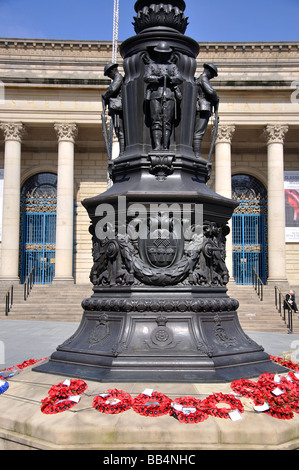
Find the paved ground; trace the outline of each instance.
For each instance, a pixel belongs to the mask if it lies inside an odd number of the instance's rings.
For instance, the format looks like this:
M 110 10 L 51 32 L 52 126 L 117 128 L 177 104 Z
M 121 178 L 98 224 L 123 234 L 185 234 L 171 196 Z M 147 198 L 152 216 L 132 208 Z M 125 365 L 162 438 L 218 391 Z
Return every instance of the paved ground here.
M 77 329 L 80 323 L 72 322 L 49 322 L 21 320 L 11 320 L 5 319 L 0 321 L 0 370 L 21 363 L 25 360 L 32 359 L 41 359 L 49 356 L 56 350 L 57 346 L 61 344 L 73 334 Z M 273 355 L 278 355 L 288 351 L 293 351 L 292 359 L 299 362 L 299 335 L 264 333 L 245 331 L 249 336 L 260 345 L 262 345 L 267 353 Z
M 49 356 L 56 350 L 57 346 L 61 344 L 73 334 L 77 329 L 80 323 L 64 322 L 51 322 L 19 320 L 6 320 L 0 320 L 0 370 L 20 363 L 28 359 L 41 359 Z

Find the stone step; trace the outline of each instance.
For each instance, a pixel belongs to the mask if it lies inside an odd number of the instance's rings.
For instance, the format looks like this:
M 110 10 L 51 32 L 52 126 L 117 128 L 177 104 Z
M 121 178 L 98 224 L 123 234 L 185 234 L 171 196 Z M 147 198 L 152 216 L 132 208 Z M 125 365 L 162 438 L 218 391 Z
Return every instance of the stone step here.
M 238 317 L 243 330 L 280 333 L 288 333 L 288 329 L 286 324 L 278 312 L 275 305 L 275 292 L 273 287 L 263 286 L 263 301 L 260 300 L 253 286 L 238 286 L 230 283 L 228 290 L 228 295 L 233 298 L 237 299 L 239 303 L 238 313 Z M 294 319 L 294 325 L 293 332 L 299 331 L 299 321 Z
M 48 286 L 34 285 L 26 301 L 24 301 L 24 286 L 16 285 L 14 291 L 14 304 L 9 316 L 10 319 L 21 319 L 49 321 L 81 321 L 83 312 L 81 305 L 83 299 L 91 296 L 93 292 L 91 284 L 84 285 L 74 285 L 68 286 L 46 285 Z M 228 291 L 228 295 L 238 300 L 240 305 L 238 311 L 238 317 L 241 325 L 244 330 L 283 333 L 287 333 L 287 326 L 277 311 L 274 302 L 274 289 L 264 286 L 264 300 L 261 302 L 252 286 L 238 286 L 230 285 Z M 294 318 L 294 332 L 299 330 L 299 320 Z M 5 318 L 3 309 L 3 315 L 0 311 L 0 318 Z M 0 297 L 1 293 L 2 286 L 0 290 Z
M 24 285 L 14 285 L 14 300 L 12 308 L 9 314 L 9 319 L 23 319 L 63 321 L 80 321 L 83 311 L 81 305 L 82 300 L 92 294 L 92 285 L 86 285 L 58 286 L 50 285 L 46 286 L 34 285 L 26 301 L 24 299 Z M 0 291 L 0 299 L 4 299 L 2 303 L 0 300 L 0 318 L 5 318 L 5 301 L 4 296 L 7 291 L 5 286 L 1 286 Z M 3 291 L 3 297 L 1 294 Z

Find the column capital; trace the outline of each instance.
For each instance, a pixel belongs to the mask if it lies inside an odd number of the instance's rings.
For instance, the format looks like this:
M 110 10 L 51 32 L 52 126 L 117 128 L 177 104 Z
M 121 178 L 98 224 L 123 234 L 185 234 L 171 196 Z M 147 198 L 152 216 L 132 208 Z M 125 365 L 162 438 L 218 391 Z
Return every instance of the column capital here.
M 23 123 L 19 123 L 7 122 L 5 123 L 0 123 L 0 127 L 4 133 L 5 141 L 12 140 L 16 141 L 21 142 L 24 134 L 25 132 L 25 127 Z
M 264 128 L 264 134 L 266 138 L 267 142 L 267 144 L 278 143 L 284 143 L 285 136 L 288 131 L 288 126 L 286 125 L 266 125 Z
M 59 142 L 64 141 L 68 141 L 74 143 L 78 133 L 78 128 L 76 124 L 74 123 L 57 123 L 53 126 L 57 134 L 58 140 Z
M 227 143 L 231 144 L 232 140 L 235 130 L 235 126 L 233 125 L 219 125 L 218 130 L 217 136 L 216 143 Z

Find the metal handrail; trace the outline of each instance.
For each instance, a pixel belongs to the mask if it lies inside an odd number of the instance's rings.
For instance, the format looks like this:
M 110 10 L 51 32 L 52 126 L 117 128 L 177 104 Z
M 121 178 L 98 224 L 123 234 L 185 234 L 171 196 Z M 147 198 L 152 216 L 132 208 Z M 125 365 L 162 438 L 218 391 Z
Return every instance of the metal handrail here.
M 6 293 L 3 298 L 5 301 L 5 316 L 8 316 L 8 314 L 10 311 L 13 305 L 14 291 L 14 287 L 15 286 L 11 285 Z
M 295 312 L 295 311 L 291 305 L 289 304 L 281 290 L 278 286 L 274 286 L 275 292 L 275 306 L 283 320 L 287 325 L 289 334 L 293 333 L 293 316 Z M 288 313 L 287 318 L 287 322 L 286 319 L 286 309 Z M 282 312 L 282 303 L 283 305 L 283 315 Z
M 33 287 L 35 279 L 35 268 L 33 268 L 27 277 L 24 284 L 24 300 L 26 301 Z
M 262 280 L 259 276 L 254 268 L 253 269 L 253 273 L 254 285 L 255 291 L 256 291 L 258 296 L 261 302 L 262 300 L 263 302 L 263 285 L 264 285 Z

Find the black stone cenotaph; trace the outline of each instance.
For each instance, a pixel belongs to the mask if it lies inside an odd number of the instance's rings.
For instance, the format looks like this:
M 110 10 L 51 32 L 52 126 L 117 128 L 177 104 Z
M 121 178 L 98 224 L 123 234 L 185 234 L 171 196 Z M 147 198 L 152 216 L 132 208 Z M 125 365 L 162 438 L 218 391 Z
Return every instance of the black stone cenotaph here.
M 202 70 L 196 75 L 199 44 L 184 34 L 188 23 L 184 13 L 186 6 L 184 0 L 138 0 L 134 6 L 137 14 L 134 20 L 136 35 L 121 43 L 120 51 L 123 61 L 123 73 L 119 72 L 120 65 L 112 63 L 105 66 L 105 75 L 111 79 L 111 84 L 103 96 L 103 108 L 108 107 L 120 148 L 119 157 L 110 161 L 109 170 L 113 184 L 105 193 L 83 201 L 91 221 L 92 250 L 94 262 L 90 276 L 94 294 L 82 302 L 84 313 L 78 331 L 57 348 L 48 361 L 33 369 L 40 372 L 77 377 L 103 382 L 222 382 L 257 376 L 265 372 L 277 372 L 280 368 L 272 363 L 268 354 L 245 334 L 239 323 L 237 312 L 238 302 L 227 295 L 228 272 L 225 261 L 225 247 L 229 221 L 237 203 L 213 192 L 207 185 L 211 171 L 211 158 L 202 156 L 201 143 L 211 116 L 215 111 L 216 133 L 219 98 L 210 81 L 219 72 L 214 64 L 202 64 Z

